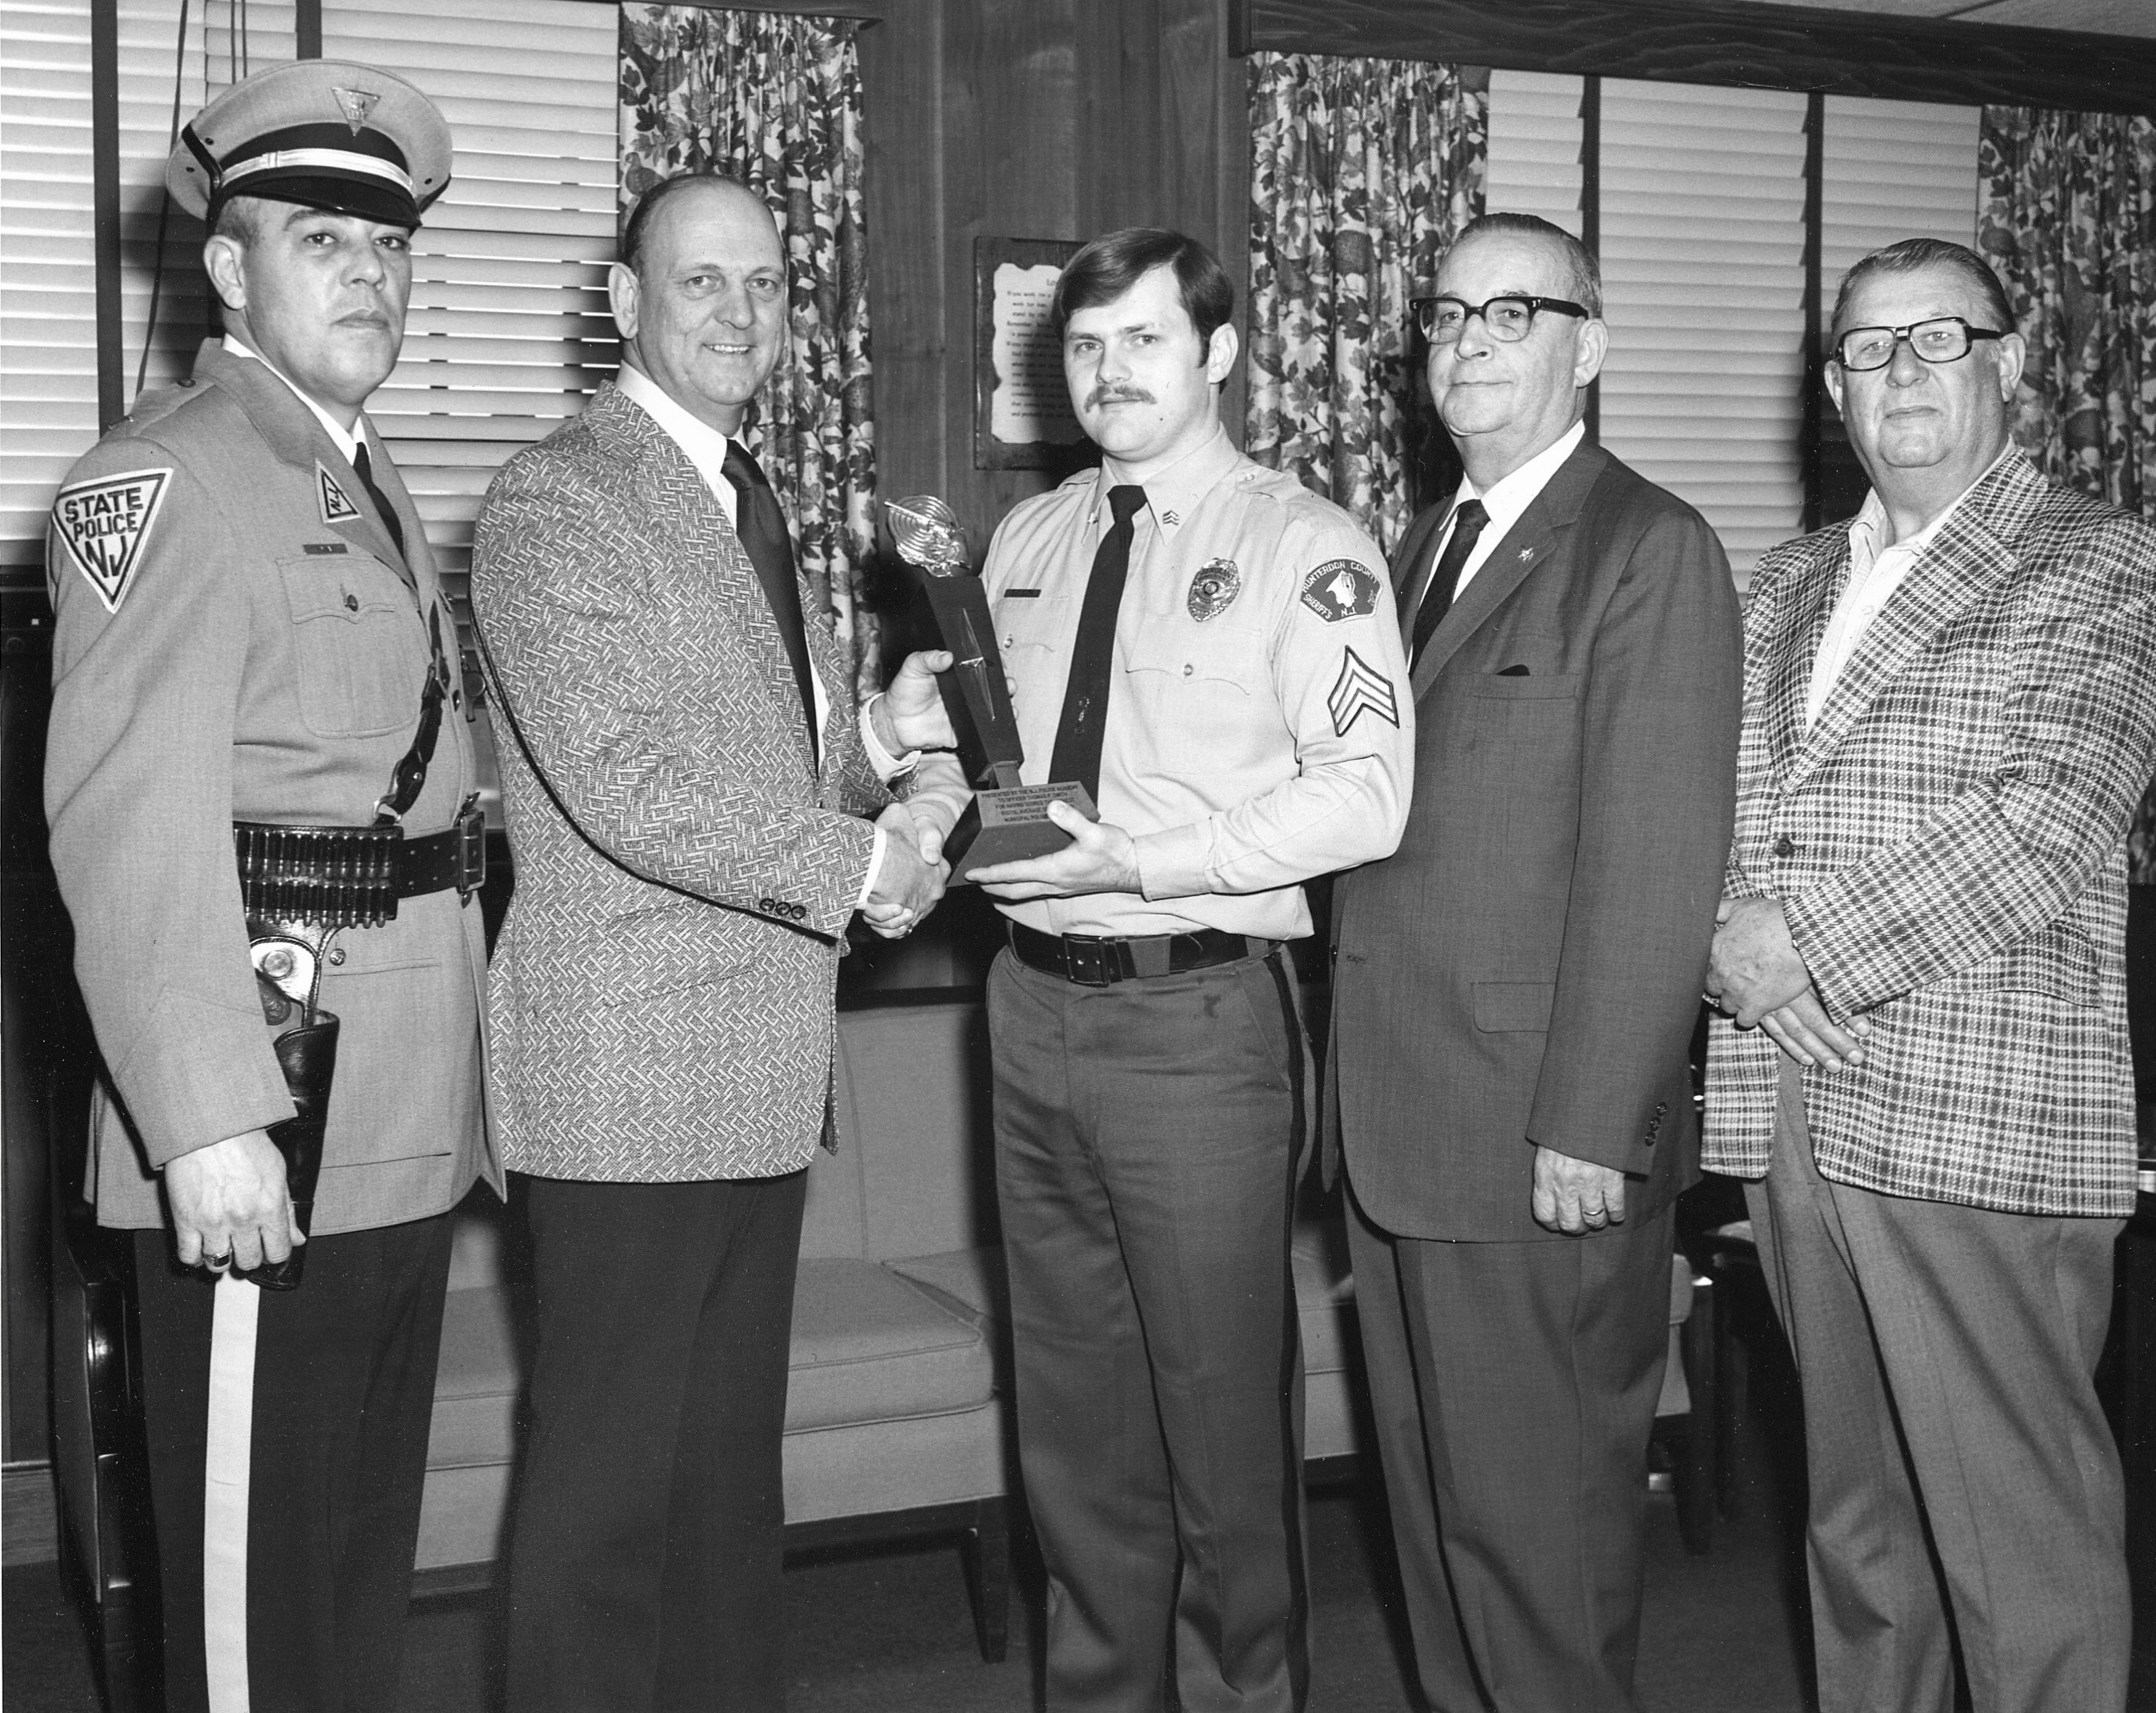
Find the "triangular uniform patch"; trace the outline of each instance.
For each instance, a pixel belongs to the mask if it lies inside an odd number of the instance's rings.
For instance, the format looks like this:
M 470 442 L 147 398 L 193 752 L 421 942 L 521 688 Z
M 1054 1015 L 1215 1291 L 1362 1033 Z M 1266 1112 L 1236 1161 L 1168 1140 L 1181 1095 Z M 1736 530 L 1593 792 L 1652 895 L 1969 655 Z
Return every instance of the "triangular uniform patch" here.
M 52 528 L 110 613 L 117 612 L 144 546 L 151 536 L 172 472 L 169 468 L 125 473 L 66 487 L 56 496 L 52 510 Z
M 321 520 L 326 524 L 339 524 L 360 521 L 362 514 L 322 463 L 318 459 L 316 467 Z

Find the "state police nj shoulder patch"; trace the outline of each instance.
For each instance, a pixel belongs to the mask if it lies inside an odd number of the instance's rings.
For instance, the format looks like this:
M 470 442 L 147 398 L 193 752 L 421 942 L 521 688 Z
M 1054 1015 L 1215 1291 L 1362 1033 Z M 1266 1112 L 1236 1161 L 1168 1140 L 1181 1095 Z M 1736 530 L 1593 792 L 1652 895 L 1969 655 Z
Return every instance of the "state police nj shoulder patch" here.
M 1344 737 L 1362 715 L 1368 713 L 1397 729 L 1399 725 L 1399 703 L 1394 688 L 1386 674 L 1367 664 L 1351 647 L 1344 649 L 1341 669 L 1327 698 L 1336 734 Z
M 1370 615 L 1375 609 L 1380 586 L 1377 573 L 1355 560 L 1342 558 L 1321 564 L 1304 577 L 1301 597 L 1303 604 L 1329 623 Z
M 110 613 L 117 612 L 154 526 L 172 474 L 169 468 L 125 472 L 61 489 L 52 506 L 52 529 Z

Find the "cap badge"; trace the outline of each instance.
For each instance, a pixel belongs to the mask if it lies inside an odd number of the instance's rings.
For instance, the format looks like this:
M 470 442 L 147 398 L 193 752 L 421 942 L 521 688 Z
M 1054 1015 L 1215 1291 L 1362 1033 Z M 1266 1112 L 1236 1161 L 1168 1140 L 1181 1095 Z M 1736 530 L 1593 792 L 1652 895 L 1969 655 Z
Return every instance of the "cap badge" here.
M 1225 610 L 1236 598 L 1242 586 L 1239 571 L 1233 560 L 1223 557 L 1209 562 L 1194 574 L 1187 597 L 1187 609 L 1194 621 L 1204 623 Z
M 381 98 L 378 93 L 336 87 L 333 93 L 352 131 L 356 136 L 365 127 L 369 115 Z

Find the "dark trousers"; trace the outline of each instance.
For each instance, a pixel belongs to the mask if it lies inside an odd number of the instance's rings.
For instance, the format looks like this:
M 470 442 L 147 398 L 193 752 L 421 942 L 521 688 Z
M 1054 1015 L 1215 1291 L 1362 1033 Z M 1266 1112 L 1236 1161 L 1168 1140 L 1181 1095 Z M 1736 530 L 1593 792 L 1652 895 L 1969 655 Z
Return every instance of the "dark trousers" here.
M 1667 1352 L 1673 1208 L 1580 1239 L 1473 1243 L 1394 1237 L 1371 1223 L 1351 1199 L 1350 1244 L 1359 1321 L 1396 1545 L 1421 1681 L 1435 1713 L 1630 1713 L 1641 1605 L 1647 1449 Z
M 1794 1352 L 1801 1381 L 1810 1499 L 1807 1555 L 1822 1713 L 1946 1713 L 1954 1705 L 1950 1613 L 1976 1713 L 2117 1713 L 2124 1703 L 2131 1641 L 2121 1464 L 2091 1379 L 2108 1323 L 2118 1220 L 2020 1215 L 1881 1195 L 1821 1179 L 1811 1153 L 1799 1074 L 1786 1066 L 1771 1171 L 1747 1192 L 1770 1294 Z
M 1272 964 L 1257 958 L 1190 973 L 1087 988 L 1019 965 L 1005 952 L 989 977 L 1000 1217 L 1011 1284 L 1020 1454 L 1025 1491 L 1048 1573 L 1047 1706 L 1147 1713 L 1163 1707 L 1171 1658 L 1183 1713 L 1301 1707 L 1306 1692 L 1306 1608 L 1301 1485 L 1301 1372 L 1289 1257 L 1289 1223 L 1297 1163 L 1296 1101 L 1301 1049 Z
M 509 1713 L 643 1713 L 643 1709 L 759 1713 L 783 1706 L 782 1451 L 793 1293 L 807 1173 L 772 1178 L 652 1185 L 524 1179 L 535 1257 L 537 1333 L 522 1470 L 513 1507 L 509 1574 Z
M 301 1286 L 293 1292 L 259 1292 L 245 1530 L 245 1671 L 253 1713 L 377 1713 L 397 1705 L 450 1246 L 447 1217 L 311 1240 Z M 166 1639 L 167 1705 L 171 1713 L 201 1713 L 209 1706 L 203 1608 L 205 1463 L 215 1285 L 206 1274 L 177 1269 L 167 1232 L 136 1233 L 136 1251 L 146 1419 Z

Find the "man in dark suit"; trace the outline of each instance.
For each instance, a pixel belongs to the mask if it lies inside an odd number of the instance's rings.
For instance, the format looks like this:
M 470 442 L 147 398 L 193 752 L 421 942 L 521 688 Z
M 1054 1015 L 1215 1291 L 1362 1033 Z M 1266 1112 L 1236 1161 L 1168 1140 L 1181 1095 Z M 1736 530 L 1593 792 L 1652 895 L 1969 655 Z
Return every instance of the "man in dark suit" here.
M 1438 1709 L 1580 1713 L 1633 1708 L 1646 1448 L 1665 1357 L 1673 1200 L 1697 1169 L 1687 1064 L 1731 821 L 1739 698 L 1738 613 L 1723 551 L 1698 515 L 1584 439 L 1584 397 L 1607 349 L 1597 269 L 1576 240 L 1538 218 L 1501 213 L 1472 222 L 1445 258 L 1432 298 L 1418 301 L 1433 397 L 1466 471 L 1457 496 L 1416 519 L 1393 564 L 1417 711 L 1416 785 L 1399 853 L 1342 877 L 1336 895 L 1336 988 L 1328 1113 L 1350 1182 L 1352 1254 L 1378 1428 L 1423 1687 Z
M 773 215 L 740 184 L 686 176 L 649 191 L 629 219 L 609 288 L 626 361 L 579 418 L 511 459 L 491 487 L 476 537 L 472 592 L 502 721 L 504 791 L 518 883 L 490 974 L 490 1090 L 506 1166 L 523 1176 L 535 1254 L 538 1337 L 509 1566 L 509 1699 L 516 1711 L 720 1708 L 757 1713 L 783 1705 L 781 1457 L 793 1293 L 808 1163 L 826 1126 L 834 1032 L 834 969 L 856 908 L 897 933 L 941 892 L 940 820 L 922 846 L 907 808 L 891 803 L 854 710 L 834 635 L 793 560 L 776 498 L 738 436 L 748 403 L 784 355 L 788 277 Z M 921 712 L 936 705 L 932 679 L 916 667 L 897 699 Z

